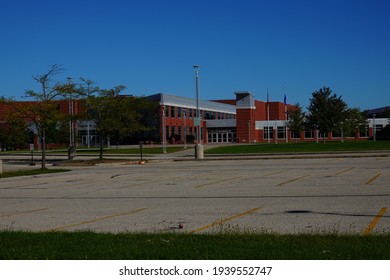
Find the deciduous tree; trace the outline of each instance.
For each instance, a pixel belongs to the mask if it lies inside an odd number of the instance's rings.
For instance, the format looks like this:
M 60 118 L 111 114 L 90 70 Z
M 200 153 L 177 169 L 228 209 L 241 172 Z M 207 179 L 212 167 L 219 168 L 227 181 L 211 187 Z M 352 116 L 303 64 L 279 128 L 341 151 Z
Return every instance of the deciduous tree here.
M 308 108 L 308 117 L 307 117 L 309 128 L 315 128 L 325 135 L 325 133 L 335 131 L 341 129 L 343 123 L 347 116 L 347 104 L 343 101 L 341 96 L 337 96 L 336 94 L 332 94 L 332 90 L 328 87 L 324 87 L 319 90 L 312 93 L 312 97 Z
M 302 108 L 299 103 L 297 103 L 287 111 L 287 114 L 288 118 L 286 122 L 286 124 L 290 131 L 296 135 L 299 136 L 302 131 L 304 131 L 305 127 L 305 114 L 302 109 Z

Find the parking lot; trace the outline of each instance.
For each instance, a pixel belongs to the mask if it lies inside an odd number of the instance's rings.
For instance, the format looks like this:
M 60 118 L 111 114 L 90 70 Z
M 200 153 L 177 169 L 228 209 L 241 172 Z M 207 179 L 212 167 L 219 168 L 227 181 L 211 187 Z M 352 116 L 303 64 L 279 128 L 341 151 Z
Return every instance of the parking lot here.
M 57 231 L 78 231 L 89 230 L 101 232 L 188 232 L 201 233 L 235 231 L 260 231 L 286 233 L 348 233 L 369 234 L 390 232 L 390 157 L 385 157 L 278 159 L 175 161 L 150 162 L 144 165 L 109 165 L 89 167 L 72 167 L 72 172 L 0 179 L 0 230 Z

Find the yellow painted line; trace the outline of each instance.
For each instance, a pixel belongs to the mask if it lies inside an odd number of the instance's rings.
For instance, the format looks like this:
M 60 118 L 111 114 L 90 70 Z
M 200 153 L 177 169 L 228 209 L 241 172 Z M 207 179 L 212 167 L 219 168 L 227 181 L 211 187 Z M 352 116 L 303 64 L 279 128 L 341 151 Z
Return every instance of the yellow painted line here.
M 282 186 L 287 184 L 301 179 L 307 177 L 311 175 L 305 175 L 303 176 L 289 180 L 285 182 L 281 183 L 275 186 Z
M 148 181 L 140 182 L 136 184 L 128 186 L 114 187 L 112 188 L 115 189 L 122 189 L 138 187 L 151 184 L 158 183 L 166 181 L 175 181 L 183 178 L 181 177 L 170 177 L 168 178 Z
M 118 213 L 107 216 L 102 217 L 91 220 L 85 221 L 78 223 L 67 225 L 59 227 L 49 230 L 50 231 L 56 231 L 64 229 L 78 226 L 96 222 L 112 218 L 120 216 L 128 215 L 133 214 L 147 209 L 149 208 L 141 208 L 139 209 L 127 212 Z
M 351 168 L 344 170 L 341 171 L 334 174 L 335 175 L 339 175 L 347 172 L 355 168 L 356 167 L 351 167 Z
M 388 157 L 382 156 L 378 157 L 376 160 L 378 161 L 386 159 Z
M 217 221 L 208 225 L 205 226 L 192 231 L 190 232 L 192 233 L 196 233 L 212 227 L 216 225 L 221 225 L 227 222 L 240 217 L 247 215 L 251 213 L 259 210 L 261 208 L 254 208 L 252 209 L 247 211 L 236 215 L 231 217 L 229 217 L 220 221 Z
M 199 188 L 211 185 L 220 183 L 233 180 L 238 179 L 243 177 L 241 176 L 237 176 L 239 177 L 235 177 L 231 178 L 218 181 L 216 181 L 209 183 L 204 184 L 196 186 L 195 187 L 195 188 Z
M 364 229 L 363 235 L 368 236 L 366 235 L 370 235 L 370 234 L 375 227 L 378 222 L 379 222 L 380 218 L 384 215 L 387 210 L 387 208 L 385 207 L 383 208 L 382 208 L 369 225 L 365 230 Z
M 287 171 L 290 169 L 285 169 L 280 171 L 269 173 L 262 176 L 264 177 L 274 175 L 279 174 L 283 172 Z
M 369 185 L 373 183 L 373 181 L 374 181 L 382 174 L 380 173 L 377 174 L 364 184 L 367 185 Z
M 40 209 L 30 210 L 28 211 L 18 212 L 10 214 L 2 215 L 0 217 L 6 217 L 20 215 L 28 214 L 37 212 L 46 210 L 49 208 L 42 208 Z

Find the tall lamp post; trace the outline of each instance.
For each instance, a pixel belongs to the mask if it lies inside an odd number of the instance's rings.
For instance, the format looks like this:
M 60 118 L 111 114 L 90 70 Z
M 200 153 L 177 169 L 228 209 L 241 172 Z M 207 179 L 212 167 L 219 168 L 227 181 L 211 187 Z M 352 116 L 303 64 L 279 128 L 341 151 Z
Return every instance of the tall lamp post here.
M 68 77 L 69 89 L 69 119 L 70 117 L 69 124 L 69 142 L 68 155 L 68 159 L 73 159 L 74 157 L 74 133 L 73 114 L 74 113 L 73 106 L 72 94 L 73 86 L 73 79 L 72 77 Z
M 375 143 L 376 139 L 376 122 L 375 117 L 376 119 L 376 114 L 373 114 L 373 140 Z
M 165 154 L 167 153 L 166 148 L 166 106 L 162 106 L 162 137 L 163 153 Z
M 195 76 L 196 86 L 196 115 L 195 126 L 197 126 L 197 143 L 195 147 L 195 159 L 203 159 L 204 157 L 204 153 L 202 144 L 201 133 L 201 121 L 199 103 L 199 65 L 194 65 Z

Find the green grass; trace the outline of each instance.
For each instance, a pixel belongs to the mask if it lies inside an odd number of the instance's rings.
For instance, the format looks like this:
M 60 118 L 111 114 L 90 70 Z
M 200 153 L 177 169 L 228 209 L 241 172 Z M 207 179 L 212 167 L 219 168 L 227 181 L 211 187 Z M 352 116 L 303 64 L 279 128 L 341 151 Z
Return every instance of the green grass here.
M 38 233 L 3 231 L 0 235 L 0 259 L 23 259 L 27 260 L 38 259 L 75 259 L 79 260 L 90 259 L 111 259 L 115 260 L 130 259 L 140 259 L 144 260 L 153 259 L 214 259 L 276 259 L 288 260 L 297 259 L 311 260 L 346 259 L 390 259 L 390 235 L 374 235 L 370 236 L 352 235 L 296 235 L 260 234 L 214 234 L 206 235 L 166 233 L 162 234 L 144 234 L 138 233 L 134 234 L 126 233 L 119 234 L 84 232 L 52 232 Z
M 118 149 L 114 148 L 109 148 L 111 149 L 104 149 L 104 154 L 140 154 L 140 149 L 138 148 L 122 148 Z M 146 148 L 143 148 L 143 154 L 162 154 L 163 152 L 162 147 L 150 147 Z M 100 149 L 81 149 L 77 150 L 78 155 L 79 154 L 87 153 L 94 154 L 99 154 Z M 167 147 L 166 149 L 167 153 L 172 153 L 176 152 L 184 150 L 183 149 L 183 147 Z
M 108 154 L 118 154 L 139 155 L 140 153 L 140 149 L 138 148 L 108 148 L 110 149 L 105 148 L 103 154 L 103 155 Z M 78 154 L 100 155 L 99 154 L 101 149 L 97 148 L 89 148 L 91 149 L 84 148 L 80 148 L 76 150 L 77 155 Z M 143 154 L 162 154 L 163 152 L 162 147 L 144 147 L 143 150 Z M 167 146 L 166 149 L 167 153 L 172 153 L 180 151 L 184 150 L 183 149 L 183 147 L 173 146 L 174 147 Z M 50 154 L 68 154 L 67 150 L 61 149 L 57 149 L 59 150 L 48 150 L 47 153 Z
M 66 172 L 70 170 L 64 169 L 33 169 L 31 170 L 25 170 L 15 171 L 5 172 L 1 174 L 0 175 L 0 179 L 3 178 L 13 177 L 22 176 L 26 176 L 44 174 L 53 173 Z
M 384 150 L 390 150 L 390 141 L 352 141 L 350 142 L 337 142 L 315 143 L 310 142 L 306 143 L 278 143 L 280 144 L 269 143 L 238 145 L 229 145 L 212 148 L 205 151 L 205 154 L 254 154 L 277 153 L 287 153 L 324 152 L 335 153 L 343 151 L 346 152 L 371 151 Z
M 141 150 L 138 147 L 134 148 L 104 148 L 104 154 L 120 154 L 139 155 Z M 87 154 L 98 155 L 101 149 L 98 148 L 78 148 L 76 151 L 77 154 Z M 147 146 L 143 148 L 143 154 L 162 154 L 163 152 L 162 147 L 153 147 Z M 67 155 L 68 153 L 67 149 L 61 148 L 63 149 L 58 149 L 46 150 L 47 154 L 63 154 Z M 167 146 L 166 149 L 167 153 L 174 153 L 183 150 L 183 147 L 177 146 Z M 9 151 L 3 152 L 9 154 L 14 154 L 16 155 L 21 154 L 32 153 L 28 150 L 18 150 L 16 151 Z M 34 155 L 40 155 L 41 151 L 34 151 Z M 187 149 L 192 148 L 193 144 L 188 144 Z

